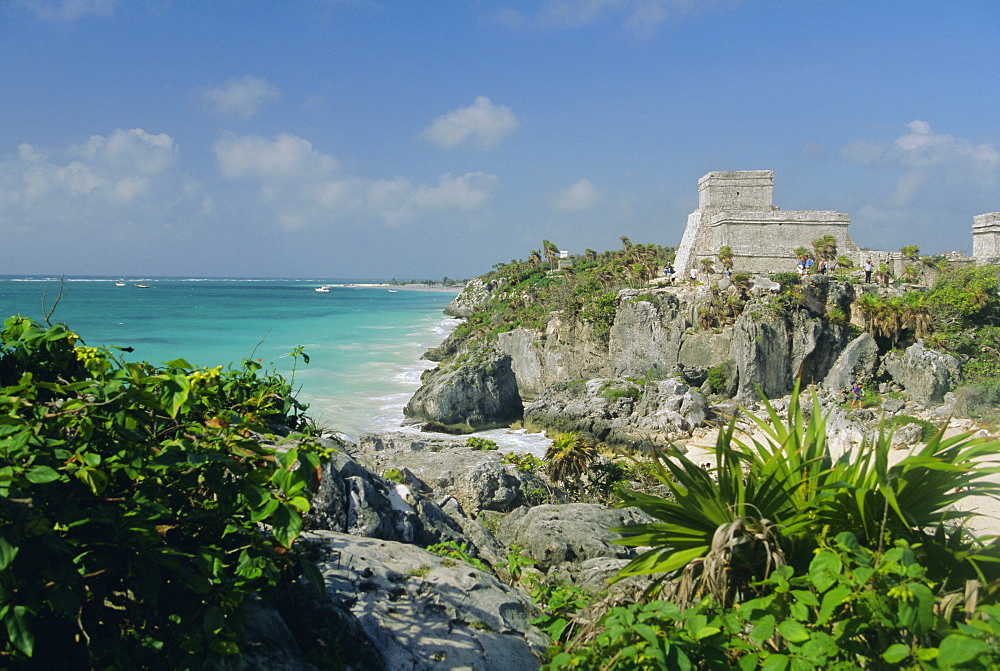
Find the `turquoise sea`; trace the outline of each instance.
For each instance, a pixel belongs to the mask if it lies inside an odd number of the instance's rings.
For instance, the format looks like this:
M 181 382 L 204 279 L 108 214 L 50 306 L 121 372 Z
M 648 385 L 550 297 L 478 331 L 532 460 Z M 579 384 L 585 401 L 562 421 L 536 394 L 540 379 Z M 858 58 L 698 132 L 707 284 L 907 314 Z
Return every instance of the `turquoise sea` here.
M 420 373 L 435 364 L 419 359 L 428 348 L 438 345 L 458 322 L 442 314 L 456 292 L 334 286 L 352 282 L 344 279 L 234 279 L 65 277 L 61 296 L 50 321 L 66 323 L 90 345 L 113 345 L 134 347 L 128 358 L 160 363 L 181 357 L 196 366 L 212 367 L 241 361 L 245 357 L 259 358 L 287 377 L 292 374 L 292 349 L 303 346 L 311 364 L 297 366 L 293 376 L 301 399 L 309 403 L 309 413 L 320 425 L 353 438 L 364 431 L 417 430 L 403 419 L 402 407 L 419 386 Z M 16 313 L 41 321 L 44 309 L 51 309 L 60 291 L 60 278 L 0 276 L 0 320 Z M 485 433 L 506 448 L 536 452 L 544 449 L 545 439 L 520 432 L 500 431 Z M 329 292 L 315 292 L 315 288 L 330 284 Z

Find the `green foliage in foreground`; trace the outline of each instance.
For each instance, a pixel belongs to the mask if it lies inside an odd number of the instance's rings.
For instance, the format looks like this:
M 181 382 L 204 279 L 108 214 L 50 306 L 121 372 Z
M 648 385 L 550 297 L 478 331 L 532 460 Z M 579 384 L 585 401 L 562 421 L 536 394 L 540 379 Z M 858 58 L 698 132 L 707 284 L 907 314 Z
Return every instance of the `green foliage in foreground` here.
M 996 464 L 999 444 L 962 435 L 945 439 L 943 429 L 895 465 L 889 465 L 892 436 L 884 433 L 835 459 L 828 446 L 825 417 L 815 398 L 807 420 L 795 392 L 785 419 L 766 401 L 767 417 L 750 416 L 761 437 L 744 443 L 733 436 L 734 425 L 719 433 L 715 467 L 708 472 L 678 452 L 663 457 L 661 479 L 672 495 L 669 499 L 636 492 L 625 495 L 623 505 L 637 506 L 658 522 L 621 528 L 625 545 L 650 548 L 623 569 L 623 574 L 685 575 L 692 585 L 692 599 L 710 591 L 720 600 L 742 597 L 751 583 L 764 578 L 777 566 L 788 564 L 804 569 L 822 533 L 852 532 L 865 547 L 878 550 L 900 539 L 918 547 L 935 579 L 956 581 L 979 577 L 1000 558 L 996 545 L 988 547 L 967 535 L 960 525 L 973 515 L 955 508 L 967 496 L 1000 497 L 1000 487 L 983 479 L 1000 471 Z
M 190 668 L 217 665 L 239 653 L 242 606 L 249 596 L 270 590 L 303 571 L 312 581 L 319 577 L 314 565 L 299 560 L 295 546 L 325 452 L 305 441 L 285 453 L 262 446 L 255 436 L 276 424 L 302 429 L 309 428 L 288 382 L 249 359 L 236 369 L 197 369 L 179 358 L 162 366 L 120 361 L 109 349 L 84 347 L 76 334 L 62 325 L 47 328 L 22 317 L 11 317 L 0 332 L 0 618 L 8 635 L 0 645 L 0 666 L 32 668 Z
M 817 550 L 807 568 L 800 571 L 784 565 L 753 586 L 758 595 L 741 603 L 726 605 L 708 597 L 686 608 L 668 600 L 612 608 L 601 619 L 596 631 L 565 636 L 584 605 L 563 597 L 545 604 L 546 615 L 538 621 L 558 640 L 546 669 L 714 669 L 734 667 L 740 669 L 988 669 L 1000 666 L 1000 606 L 974 604 L 974 598 L 939 599 L 935 592 L 936 587 L 908 544 L 902 540 L 883 554 L 862 547 L 851 533 L 844 532 Z
M 642 603 L 611 607 L 609 601 L 590 602 L 562 585 L 535 591 L 545 615 L 538 621 L 555 639 L 547 669 L 814 669 L 913 669 L 1000 668 L 999 550 L 995 539 L 974 537 L 961 526 L 972 515 L 955 509 L 966 496 L 1000 497 L 997 487 L 981 478 L 998 470 L 992 463 L 1000 446 L 964 435 L 946 439 L 942 428 L 926 445 L 890 467 L 891 435 L 882 434 L 843 457 L 834 459 L 826 443 L 825 419 L 815 401 L 807 419 L 794 393 L 785 419 L 766 401 L 767 417 L 751 416 L 761 437 L 745 443 L 734 439 L 732 426 L 720 434 L 715 467 L 705 470 L 678 453 L 661 456 L 660 480 L 670 491 L 669 497 L 627 492 L 622 505 L 637 506 L 658 521 L 620 528 L 623 544 L 649 548 L 621 571 L 620 576 L 651 574 L 658 579 Z

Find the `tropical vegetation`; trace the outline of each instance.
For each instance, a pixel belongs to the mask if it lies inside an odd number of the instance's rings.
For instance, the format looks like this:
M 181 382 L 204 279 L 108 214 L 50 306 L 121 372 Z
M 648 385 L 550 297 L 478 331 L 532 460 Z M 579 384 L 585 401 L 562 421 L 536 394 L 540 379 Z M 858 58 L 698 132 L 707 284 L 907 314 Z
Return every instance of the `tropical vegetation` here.
M 742 669 L 855 668 L 993 668 L 1000 663 L 1000 605 L 1000 546 L 994 538 L 976 538 L 966 527 L 973 513 L 962 511 L 961 502 L 971 496 L 1000 497 L 1000 488 L 985 478 L 998 472 L 998 444 L 964 435 L 946 437 L 942 428 L 912 454 L 890 463 L 891 435 L 883 432 L 838 457 L 828 446 L 824 416 L 816 399 L 807 410 L 794 393 L 785 417 L 765 400 L 766 416 L 748 415 L 757 430 L 754 439 L 737 438 L 734 423 L 720 432 L 714 466 L 706 469 L 676 451 L 657 454 L 659 480 L 668 491 L 666 496 L 626 491 L 621 505 L 638 507 L 656 521 L 619 528 L 624 545 L 647 548 L 619 573 L 621 577 L 647 574 L 657 579 L 638 603 L 560 600 L 558 612 L 542 603 L 550 619 L 555 611 L 562 622 L 547 668 L 661 669 L 738 667 Z
M 9 668 L 197 668 L 222 665 L 241 651 L 243 614 L 248 601 L 302 575 L 321 585 L 317 568 L 300 554 L 298 539 L 326 451 L 308 437 L 315 433 L 288 381 L 250 358 L 226 370 L 198 368 L 179 358 L 160 366 L 124 360 L 122 349 L 91 347 L 65 325 L 46 326 L 22 317 L 10 317 L 0 331 L 0 618 L 8 635 L 0 646 L 0 667 Z M 301 431 L 301 439 L 286 451 L 269 447 L 261 439 L 291 430 Z M 299 348 L 292 353 L 296 361 L 309 362 Z
M 481 277 L 482 281 L 494 285 L 489 302 L 466 320 L 456 331 L 456 337 L 493 336 L 519 327 L 543 329 L 551 312 L 558 311 L 569 316 L 578 315 L 594 324 L 599 331 L 607 332 L 615 313 L 617 292 L 621 289 L 645 287 L 675 255 L 672 248 L 649 244 L 634 244 L 624 235 L 622 249 L 597 253 L 590 249 L 583 255 L 565 259 L 558 259 L 558 247 L 549 241 L 543 241 L 542 250 L 532 251 L 527 260 L 515 260 L 494 265 L 494 270 Z

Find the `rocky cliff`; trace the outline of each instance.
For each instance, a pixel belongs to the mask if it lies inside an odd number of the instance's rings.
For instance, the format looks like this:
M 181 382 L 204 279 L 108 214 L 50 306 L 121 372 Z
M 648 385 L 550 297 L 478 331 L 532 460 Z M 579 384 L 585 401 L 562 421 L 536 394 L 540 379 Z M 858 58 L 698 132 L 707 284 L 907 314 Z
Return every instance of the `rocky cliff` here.
M 962 374 L 959 360 L 915 344 L 919 351 L 891 354 L 879 350 L 855 304 L 862 291 L 877 292 L 879 288 L 836 281 L 826 276 L 809 276 L 787 287 L 764 279 L 753 286 L 735 286 L 727 280 L 710 286 L 662 286 L 618 291 L 603 321 L 554 309 L 541 328 L 513 328 L 488 337 L 459 330 L 435 352 L 442 365 L 424 374 L 423 385 L 407 408 L 408 416 L 473 431 L 522 417 L 532 427 L 586 431 L 595 439 L 614 444 L 660 444 L 701 424 L 710 414 L 706 396 L 733 396 L 740 402 L 755 400 L 760 392 L 771 398 L 788 394 L 798 379 L 804 385 L 815 384 L 832 393 L 843 392 L 857 378 L 903 392 L 925 405 L 938 404 Z M 474 315 L 503 294 L 503 282 L 470 282 L 469 296 L 462 292 L 448 314 Z

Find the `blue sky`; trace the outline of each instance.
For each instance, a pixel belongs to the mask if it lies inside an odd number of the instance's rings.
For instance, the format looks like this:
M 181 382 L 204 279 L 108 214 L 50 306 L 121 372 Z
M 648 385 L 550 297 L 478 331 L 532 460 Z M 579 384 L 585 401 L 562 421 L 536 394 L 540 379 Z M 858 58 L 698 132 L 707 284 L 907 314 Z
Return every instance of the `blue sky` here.
M 486 272 L 496 262 L 525 257 L 546 238 L 572 252 L 618 248 L 622 234 L 634 241 L 678 245 L 687 215 L 697 207 L 697 179 L 710 170 L 774 169 L 777 207 L 847 211 L 856 243 L 877 250 L 918 243 L 924 253 L 971 250 L 972 216 L 1000 209 L 1000 6 L 996 2 L 709 0 L 573 0 L 432 2 L 405 0 L 0 0 L 0 274 L 63 274 L 413 278 L 468 277 Z

